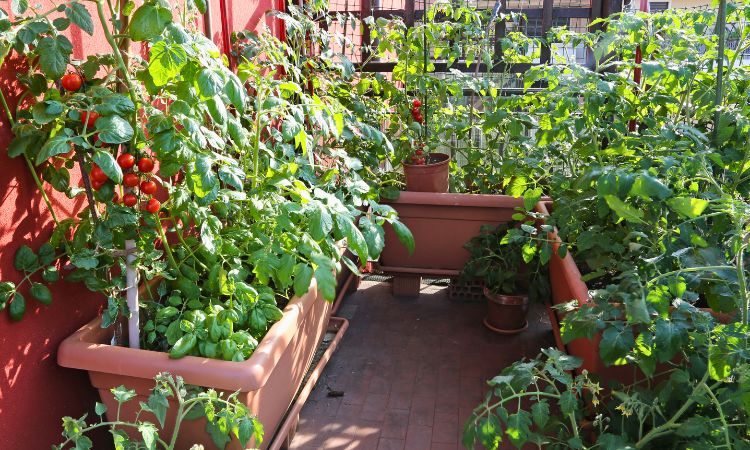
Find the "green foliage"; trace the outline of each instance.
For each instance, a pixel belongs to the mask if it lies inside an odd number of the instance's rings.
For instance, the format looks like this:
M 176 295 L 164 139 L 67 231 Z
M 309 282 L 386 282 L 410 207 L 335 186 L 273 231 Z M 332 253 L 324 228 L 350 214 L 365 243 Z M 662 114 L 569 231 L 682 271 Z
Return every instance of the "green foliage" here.
M 547 266 L 552 250 L 552 242 L 545 238 L 540 238 L 539 233 L 532 220 L 521 223 L 512 222 L 495 227 L 484 225 L 476 236 L 463 246 L 470 252 L 470 258 L 462 270 L 461 277 L 467 281 L 481 279 L 488 290 L 493 293 L 515 295 L 528 294 L 531 299 L 539 301 L 547 301 L 550 295 L 550 286 Z
M 197 388 L 185 385 L 181 377 L 173 377 L 166 373 L 161 373 L 155 377 L 155 385 L 146 402 L 141 402 L 132 422 L 120 417 L 122 405 L 134 401 L 137 393 L 122 386 L 111 389 L 112 395 L 117 404 L 116 411 L 108 411 L 105 404 L 96 402 L 95 411 L 99 422 L 88 422 L 85 415 L 80 418 L 64 417 L 62 421 L 64 442 L 52 447 L 61 450 L 67 448 L 85 449 L 92 448 L 92 440 L 86 435 L 99 428 L 107 428 L 112 437 L 114 448 L 120 450 L 136 448 L 174 450 L 176 438 L 181 426 L 186 426 L 186 422 L 203 418 L 206 422 L 206 428 L 218 448 L 224 448 L 232 440 L 236 440 L 244 449 L 252 442 L 259 446 L 263 437 L 263 427 L 250 413 L 246 406 L 238 398 L 238 392 L 225 397 L 213 390 L 204 391 Z M 173 425 L 174 435 L 168 435 L 164 428 L 165 421 L 170 405 L 174 405 L 177 415 Z M 157 424 L 144 419 L 152 416 L 156 418 Z

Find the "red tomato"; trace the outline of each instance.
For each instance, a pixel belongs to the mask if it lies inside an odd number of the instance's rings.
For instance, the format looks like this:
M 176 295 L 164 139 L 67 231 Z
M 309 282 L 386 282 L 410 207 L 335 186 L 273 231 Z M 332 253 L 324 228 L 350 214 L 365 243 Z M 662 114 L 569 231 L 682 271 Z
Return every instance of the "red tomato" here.
M 135 158 L 132 154 L 126 153 L 122 153 L 124 154 L 119 155 L 117 159 L 117 162 L 119 166 L 123 169 L 128 169 L 134 166 L 135 164 Z
M 412 103 L 413 107 L 414 108 L 418 108 L 422 106 L 422 102 L 418 99 L 414 99 Z
M 99 114 L 94 111 L 88 111 L 83 110 L 79 111 L 81 116 L 81 122 L 85 124 L 87 128 L 93 129 L 95 126 L 95 124 L 99 117 Z
M 421 156 L 423 153 L 423 151 L 421 150 L 416 150 L 415 153 L 417 156 Z
M 142 193 L 146 194 L 151 195 L 155 193 L 157 189 L 157 185 L 154 181 L 150 180 L 146 180 L 146 181 L 141 182 L 140 187 Z
M 131 172 L 124 175 L 123 180 L 123 184 L 127 187 L 133 187 L 137 186 L 139 182 L 139 178 L 137 174 Z
M 91 184 L 93 189 L 98 191 L 106 182 L 106 179 L 105 181 L 101 181 L 94 179 L 91 182 Z
M 78 91 L 81 87 L 83 83 L 82 77 L 76 73 L 68 73 L 62 77 L 61 82 L 63 88 L 68 91 Z
M 119 194 L 117 191 L 115 191 L 113 196 L 112 201 L 115 205 L 116 204 L 120 203 L 120 199 Z
M 100 167 L 96 165 L 93 165 L 92 168 L 90 175 L 92 179 L 92 180 L 102 182 L 102 183 L 107 181 L 108 177 Z
M 151 172 L 154 168 L 154 163 L 152 159 L 145 157 L 143 157 L 139 159 L 138 164 L 138 168 L 140 172 L 142 172 L 146 173 Z
M 161 207 L 161 203 L 157 199 L 151 198 L 147 203 L 145 206 L 145 210 L 152 214 L 154 214 L 158 212 Z
M 132 194 L 133 193 L 129 193 L 124 195 L 123 199 L 123 203 L 125 206 L 132 207 L 136 205 L 138 200 L 136 195 Z

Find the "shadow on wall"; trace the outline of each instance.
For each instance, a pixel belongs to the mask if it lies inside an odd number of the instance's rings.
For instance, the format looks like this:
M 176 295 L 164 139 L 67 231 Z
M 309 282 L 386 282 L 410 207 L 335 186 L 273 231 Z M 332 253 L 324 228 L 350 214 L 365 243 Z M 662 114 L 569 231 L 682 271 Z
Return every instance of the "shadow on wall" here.
M 61 416 L 68 415 L 79 417 L 85 413 L 93 414 L 93 406 L 98 399 L 94 390 L 90 387 L 85 373 L 61 368 L 56 363 L 56 349 L 62 340 L 97 314 L 103 304 L 102 299 L 94 295 L 81 285 L 62 282 L 52 286 L 53 303 L 47 307 L 32 299 L 25 285 L 21 291 L 26 299 L 26 312 L 21 322 L 11 322 L 7 310 L 0 311 L 0 364 L 2 371 L 0 378 L 0 449 L 46 448 L 61 440 Z M 5 144 L 0 150 L 0 281 L 20 282 L 24 275 L 14 268 L 15 253 L 22 244 L 37 249 L 51 233 L 53 221 L 23 158 L 8 158 L 6 149 L 13 137 L 11 127 L 3 110 L 0 116 L 0 143 Z M 16 74 L 28 70 L 23 61 L 14 52 L 8 58 L 0 73 L 0 87 L 13 112 L 21 91 Z M 71 217 L 84 206 L 83 198 L 72 200 L 50 188 L 46 190 L 59 218 Z M 94 437 L 95 448 L 111 449 L 110 440 L 105 433 Z M 77 170 L 71 176 L 73 183 L 78 183 L 80 177 Z

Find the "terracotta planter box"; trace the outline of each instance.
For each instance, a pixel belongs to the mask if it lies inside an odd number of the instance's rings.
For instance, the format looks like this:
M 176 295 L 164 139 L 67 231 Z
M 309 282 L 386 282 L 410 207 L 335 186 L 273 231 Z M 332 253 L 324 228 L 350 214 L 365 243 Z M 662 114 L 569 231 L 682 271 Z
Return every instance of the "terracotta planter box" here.
M 299 388 L 327 326 L 332 305 L 319 295 L 314 279 L 309 290 L 303 297 L 294 297 L 286 307 L 282 319 L 273 325 L 249 359 L 243 362 L 233 362 L 190 356 L 179 359 L 170 359 L 166 353 L 107 345 L 111 338 L 110 330 L 101 328 L 98 318 L 80 329 L 61 344 L 58 350 L 58 364 L 65 367 L 87 370 L 93 386 L 99 390 L 102 400 L 112 412 L 116 411 L 116 404 L 109 390 L 120 385 L 136 390 L 138 397 L 123 405 L 123 417 L 134 416 L 139 401 L 146 401 L 153 386 L 153 377 L 162 371 L 182 376 L 187 384 L 213 388 L 227 393 L 240 392 L 239 397 L 259 419 L 265 429 L 263 448 L 267 447 Z M 205 430 L 205 421 L 198 420 L 182 424 L 176 448 L 188 448 L 197 443 L 202 444 L 208 449 L 216 448 Z M 174 421 L 175 408 L 170 408 L 165 427 L 170 434 Z M 234 439 L 227 448 L 234 449 L 242 448 Z
M 415 240 L 415 252 L 410 256 L 406 248 L 398 239 L 391 226 L 385 226 L 385 247 L 381 255 L 380 263 L 385 272 L 447 275 L 452 276 L 458 275 L 470 256 L 469 252 L 463 247 L 471 238 L 479 234 L 481 225 L 497 225 L 511 221 L 516 208 L 523 206 L 523 199 L 509 196 L 442 193 L 412 192 L 405 191 L 400 193 L 399 199 L 385 202 L 394 208 L 399 214 L 399 219 L 411 230 Z

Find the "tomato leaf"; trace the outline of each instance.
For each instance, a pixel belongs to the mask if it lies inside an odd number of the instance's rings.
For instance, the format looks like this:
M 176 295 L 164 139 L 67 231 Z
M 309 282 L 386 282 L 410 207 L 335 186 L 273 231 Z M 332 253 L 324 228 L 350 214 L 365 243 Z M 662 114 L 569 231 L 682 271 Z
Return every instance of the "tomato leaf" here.
M 145 41 L 160 36 L 166 27 L 172 20 L 172 14 L 170 10 L 160 6 L 151 4 L 144 4 L 133 13 L 130 24 L 130 36 L 135 41 Z
M 9 310 L 10 316 L 13 321 L 19 321 L 22 319 L 26 309 L 26 302 L 24 296 L 20 293 L 16 291 L 13 296 L 13 299 L 10 304 Z
M 48 78 L 57 79 L 61 77 L 65 74 L 73 48 L 72 43 L 64 35 L 59 35 L 55 37 L 44 37 L 39 43 L 37 49 L 39 56 L 39 65 L 41 70 L 46 74 Z
M 69 152 L 71 149 L 69 138 L 63 134 L 59 134 L 48 140 L 41 148 L 35 159 L 36 165 L 39 165 L 51 157 Z
M 65 11 L 65 15 L 71 22 L 75 24 L 85 32 L 90 35 L 93 35 L 94 27 L 90 13 L 84 5 L 74 0 Z
M 41 303 L 48 305 L 52 302 L 52 295 L 48 287 L 40 283 L 32 282 L 31 285 L 30 292 L 33 297 Z
M 415 247 L 414 237 L 411 232 L 406 225 L 397 220 L 392 220 L 391 224 L 399 240 L 403 245 L 407 247 L 410 255 L 414 253 Z
M 93 161 L 97 164 L 108 177 L 116 183 L 121 183 L 123 177 L 122 170 L 111 153 L 103 150 L 97 150 L 92 157 Z
M 101 116 L 96 122 L 96 128 L 98 132 L 99 139 L 104 143 L 117 144 L 124 143 L 130 140 L 133 136 L 134 131 L 130 123 L 119 116 L 114 115 L 112 116 Z
M 152 78 L 154 85 L 158 87 L 164 86 L 180 74 L 181 69 L 185 64 L 187 60 L 187 54 L 182 46 L 169 44 L 164 41 L 159 41 L 152 46 L 149 60 L 148 71 Z

